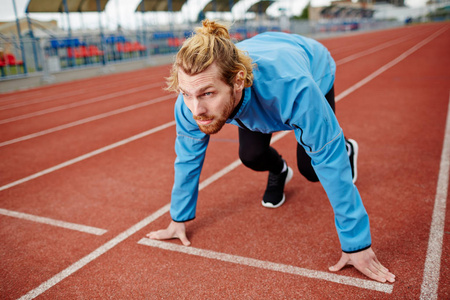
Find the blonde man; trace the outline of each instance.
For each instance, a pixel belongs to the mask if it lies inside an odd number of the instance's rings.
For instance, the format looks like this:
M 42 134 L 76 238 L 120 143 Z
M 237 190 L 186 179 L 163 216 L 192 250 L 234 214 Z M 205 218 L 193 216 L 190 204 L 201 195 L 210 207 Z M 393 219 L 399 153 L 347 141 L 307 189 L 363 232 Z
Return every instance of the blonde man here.
M 270 147 L 270 141 L 273 131 L 294 130 L 297 143 L 297 165 L 300 172 L 310 181 L 321 181 L 334 210 L 336 227 L 341 244 L 342 254 L 338 263 L 331 267 L 329 271 L 337 271 L 346 265 L 352 265 L 368 277 L 381 282 L 395 282 L 395 276 L 378 261 L 371 247 L 369 219 L 355 184 L 357 144 L 354 140 L 346 140 L 334 114 L 334 92 L 335 64 L 327 49 L 314 40 L 295 35 L 271 32 L 258 35 L 235 45 L 231 40 L 227 28 L 220 24 L 206 20 L 192 37 L 185 42 L 176 57 L 168 83 L 168 89 L 180 93 L 174 108 L 177 126 L 175 176 L 170 209 L 172 221 L 167 228 L 149 233 L 148 237 L 155 239 L 179 238 L 184 245 L 191 245 L 186 236 L 185 222 L 195 218 L 199 179 L 210 135 L 218 132 L 227 122 L 239 126 L 239 155 L 244 165 L 256 171 L 269 171 L 267 186 L 261 202 L 264 207 L 277 208 L 285 202 L 284 187 L 294 173 L 274 148 Z

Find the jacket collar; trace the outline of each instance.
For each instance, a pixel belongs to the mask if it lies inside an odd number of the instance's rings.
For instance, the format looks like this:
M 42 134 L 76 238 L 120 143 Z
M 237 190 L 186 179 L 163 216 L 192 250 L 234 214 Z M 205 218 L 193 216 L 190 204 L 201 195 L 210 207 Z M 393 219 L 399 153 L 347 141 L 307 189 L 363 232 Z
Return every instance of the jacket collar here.
M 248 102 L 250 98 L 250 87 L 243 89 L 242 96 L 237 106 L 236 106 L 231 114 L 228 119 L 230 121 L 238 117 L 239 115 L 243 110 L 245 106 Z

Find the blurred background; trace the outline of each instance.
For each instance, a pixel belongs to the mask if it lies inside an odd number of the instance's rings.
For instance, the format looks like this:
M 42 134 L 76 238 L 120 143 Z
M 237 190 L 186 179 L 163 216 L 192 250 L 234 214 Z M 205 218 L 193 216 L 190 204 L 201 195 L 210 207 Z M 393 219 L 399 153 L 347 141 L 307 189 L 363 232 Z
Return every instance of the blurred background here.
M 192 34 L 192 30 L 205 18 L 228 22 L 233 40 L 240 41 L 265 31 L 284 31 L 319 38 L 340 34 L 402 26 L 410 26 L 415 23 L 450 20 L 450 0 L 372 0 L 350 1 L 308 0 L 104 0 L 0 0 L 0 93 L 43 84 L 144 67 L 151 65 L 169 63 L 184 40 Z

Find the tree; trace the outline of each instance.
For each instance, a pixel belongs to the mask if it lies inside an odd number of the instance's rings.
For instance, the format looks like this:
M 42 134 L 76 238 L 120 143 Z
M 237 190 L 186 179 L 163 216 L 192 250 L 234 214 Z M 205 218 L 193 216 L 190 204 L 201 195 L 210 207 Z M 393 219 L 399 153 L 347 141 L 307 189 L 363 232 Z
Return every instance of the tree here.
M 309 1 L 308 3 L 305 7 L 302 12 L 299 16 L 294 16 L 293 19 L 298 20 L 308 20 L 309 18 L 309 8 L 311 4 Z

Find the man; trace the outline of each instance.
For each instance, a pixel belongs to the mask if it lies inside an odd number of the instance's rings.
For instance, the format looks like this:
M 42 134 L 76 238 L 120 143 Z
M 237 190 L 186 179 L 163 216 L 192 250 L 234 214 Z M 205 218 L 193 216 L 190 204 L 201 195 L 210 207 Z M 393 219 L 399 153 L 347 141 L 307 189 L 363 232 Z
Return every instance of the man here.
M 186 236 L 185 222 L 195 218 L 199 179 L 210 135 L 219 132 L 226 122 L 239 126 L 239 156 L 245 166 L 257 171 L 269 171 L 267 186 L 261 202 L 264 207 L 277 208 L 285 202 L 284 186 L 292 177 L 293 171 L 270 144 L 271 133 L 278 131 L 294 130 L 297 142 L 297 163 L 299 171 L 310 181 L 321 181 L 334 210 L 336 226 L 342 249 L 341 259 L 329 271 L 337 271 L 346 265 L 353 265 L 366 276 L 381 282 L 394 282 L 396 277 L 380 264 L 371 248 L 369 220 L 355 184 L 357 145 L 355 141 L 345 139 L 334 114 L 334 79 L 336 66 L 327 49 L 317 42 L 300 36 L 281 33 L 264 33 L 234 45 L 225 26 L 205 20 L 195 34 L 185 42 L 177 55 L 168 83 L 168 89 L 180 93 L 175 106 L 175 117 L 177 125 L 175 177 L 172 193 L 171 210 L 172 221 L 166 229 L 149 233 L 147 237 L 155 239 L 179 238 L 184 245 L 191 245 Z

